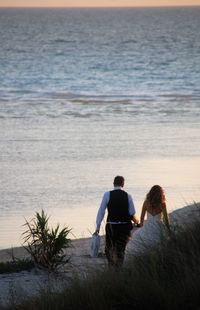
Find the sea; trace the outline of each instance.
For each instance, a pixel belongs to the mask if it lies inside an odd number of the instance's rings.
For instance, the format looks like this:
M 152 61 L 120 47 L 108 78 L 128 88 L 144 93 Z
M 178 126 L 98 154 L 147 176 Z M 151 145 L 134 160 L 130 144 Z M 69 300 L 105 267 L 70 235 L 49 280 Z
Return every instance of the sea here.
M 59 224 L 61 229 L 66 226 L 71 229 L 70 238 L 89 237 L 94 232 L 96 215 L 104 192 L 112 189 L 114 176 L 122 174 L 125 178 L 125 190 L 132 195 L 138 217 L 145 197 L 152 185 L 159 184 L 165 189 L 168 210 L 172 211 L 199 200 L 200 190 L 200 7 L 167 7 L 165 8 L 45 8 L 0 8 L 0 249 L 23 245 L 24 222 L 32 220 L 36 213 L 42 210 L 50 217 L 49 223 L 52 228 Z M 104 233 L 104 219 L 100 232 Z

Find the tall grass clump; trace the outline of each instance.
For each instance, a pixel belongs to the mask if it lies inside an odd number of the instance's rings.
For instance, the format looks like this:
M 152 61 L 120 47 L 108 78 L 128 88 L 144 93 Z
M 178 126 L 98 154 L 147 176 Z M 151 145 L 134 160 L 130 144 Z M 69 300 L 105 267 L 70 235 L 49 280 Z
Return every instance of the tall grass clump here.
M 15 249 L 11 248 L 11 251 L 7 251 L 10 256 L 10 258 L 9 260 L 4 262 L 0 262 L 0 274 L 4 274 L 16 272 L 20 272 L 26 270 L 30 270 L 34 268 L 34 264 L 32 260 L 29 258 L 17 258 L 15 255 L 14 250 Z
M 26 222 L 24 225 L 28 228 L 23 234 L 24 242 L 28 244 L 24 247 L 28 252 L 36 265 L 50 269 L 48 270 L 54 270 L 60 266 L 64 264 L 69 260 L 64 253 L 64 249 L 69 248 L 71 240 L 68 237 L 71 230 L 65 227 L 59 231 L 59 225 L 57 225 L 55 229 L 49 227 L 49 218 L 42 209 L 41 214 L 36 212 L 35 216 L 29 223 L 26 219 Z
M 4 274 L 8 273 L 19 272 L 26 270 L 31 270 L 34 266 L 33 262 L 29 259 L 14 259 L 16 260 L 5 262 L 0 262 L 0 274 Z
M 110 269 L 94 273 L 86 279 L 75 278 L 73 282 L 69 285 L 61 292 L 42 291 L 39 297 L 28 301 L 11 310 L 40 310 L 44 309 L 53 310 L 117 310 L 148 310 L 152 309 L 157 310 L 200 310 L 200 218 L 199 213 L 190 226 L 172 228 L 170 236 L 162 242 L 161 246 L 155 250 L 151 250 L 144 255 L 133 257 L 129 264 L 120 270 Z

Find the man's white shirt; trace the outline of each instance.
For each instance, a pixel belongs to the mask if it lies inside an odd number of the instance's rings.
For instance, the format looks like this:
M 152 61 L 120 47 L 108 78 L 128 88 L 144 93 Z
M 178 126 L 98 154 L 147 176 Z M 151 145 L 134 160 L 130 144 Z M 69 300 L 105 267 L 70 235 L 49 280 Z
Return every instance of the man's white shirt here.
M 106 208 L 107 208 L 107 205 L 110 199 L 110 191 L 104 193 L 102 201 L 100 205 L 100 207 L 97 214 L 96 223 L 96 229 L 99 230 L 101 225 L 101 223 L 104 217 Z M 135 213 L 135 207 L 133 201 L 133 200 L 130 194 L 128 194 L 128 198 L 129 212 L 130 216 L 134 215 Z M 116 186 L 118 187 L 114 187 L 114 190 L 123 190 L 122 187 Z M 119 221 L 118 223 L 114 222 L 110 222 L 108 223 L 115 224 L 119 224 Z

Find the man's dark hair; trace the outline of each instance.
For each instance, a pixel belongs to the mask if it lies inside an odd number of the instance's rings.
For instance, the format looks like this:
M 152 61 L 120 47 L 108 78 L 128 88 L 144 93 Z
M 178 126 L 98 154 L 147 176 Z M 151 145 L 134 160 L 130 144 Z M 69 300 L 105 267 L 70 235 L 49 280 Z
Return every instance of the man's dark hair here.
M 122 176 L 116 176 L 114 179 L 114 186 L 122 186 L 123 188 L 124 184 L 124 177 Z

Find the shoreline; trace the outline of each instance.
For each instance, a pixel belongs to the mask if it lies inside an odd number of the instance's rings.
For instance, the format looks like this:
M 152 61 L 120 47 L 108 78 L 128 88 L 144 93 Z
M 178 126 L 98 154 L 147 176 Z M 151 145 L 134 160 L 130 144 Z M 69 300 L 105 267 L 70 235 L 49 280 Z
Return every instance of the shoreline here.
M 123 167 L 122 174 L 126 176 L 125 190 L 132 195 L 137 214 L 140 214 L 145 196 L 148 191 L 154 183 L 153 177 L 165 189 L 168 212 L 181 208 L 185 205 L 199 200 L 199 169 L 194 167 L 200 167 L 200 159 L 183 157 L 163 158 L 159 156 L 155 158 L 147 157 L 140 159 L 136 157 L 133 161 L 129 159 L 113 161 L 108 159 L 107 163 L 107 167 L 113 167 L 106 172 L 104 161 L 95 159 L 90 162 L 86 162 L 84 166 L 79 162 L 72 161 L 72 167 L 76 166 L 77 171 L 84 171 L 86 180 L 85 181 L 88 185 L 83 196 L 83 187 L 81 187 L 80 197 L 75 184 L 70 184 L 66 195 L 64 185 L 66 181 L 66 176 L 63 170 L 62 164 L 59 160 L 58 166 L 52 168 L 49 162 L 43 162 L 37 165 L 34 161 L 20 166 L 22 171 L 23 176 L 19 181 L 17 188 L 20 192 L 22 188 L 29 193 L 29 188 L 23 179 L 27 177 L 27 173 L 33 174 L 33 182 L 38 182 L 36 172 L 40 168 L 45 179 L 51 178 L 54 175 L 61 175 L 59 189 L 63 195 L 58 195 L 55 185 L 52 189 L 53 197 L 49 206 L 44 199 L 48 199 L 48 189 L 44 196 L 39 194 L 37 187 L 30 193 L 30 197 L 25 199 L 34 199 L 30 208 L 13 203 L 10 208 L 2 209 L 2 215 L 0 218 L 0 250 L 23 245 L 23 237 L 25 218 L 29 221 L 33 218 L 36 212 L 40 212 L 42 208 L 49 217 L 49 225 L 54 228 L 59 223 L 61 227 L 68 226 L 74 236 L 68 236 L 72 239 L 75 238 L 90 237 L 90 232 L 95 231 L 95 222 L 97 213 L 101 200 L 102 192 L 110 190 L 110 182 L 113 178 L 113 170 Z M 100 171 L 97 173 L 102 179 L 105 174 L 106 178 L 102 185 L 95 174 L 93 181 L 95 185 L 91 185 L 91 177 L 89 171 L 94 171 L 98 168 Z M 14 161 L 10 165 L 14 175 L 22 174 Z M 74 171 L 69 170 L 69 178 L 72 180 L 78 179 L 78 172 L 76 177 Z M 5 205 L 9 200 L 9 193 L 5 189 Z M 39 187 L 45 188 L 47 182 L 41 182 Z M 21 199 L 18 194 L 12 199 L 16 200 Z M 15 193 L 15 188 L 11 186 L 10 191 Z M 153 176 L 146 179 L 146 175 Z M 80 207 L 78 201 L 82 202 Z M 152 175 L 152 170 L 156 173 Z M 136 185 L 134 180 L 138 180 Z M 126 138 L 130 131 L 129 128 Z M 29 205 L 28 200 L 25 204 Z M 102 229 L 101 234 L 105 233 Z M 176 180 L 173 178 L 176 174 Z M 8 185 L 10 181 L 8 178 Z
M 169 211 L 169 216 L 171 224 L 174 225 L 178 224 L 179 225 L 186 225 L 192 222 L 195 217 L 193 217 L 193 213 L 199 208 L 200 211 L 200 202 L 194 202 L 194 203 L 175 210 L 170 212 Z M 71 239 L 71 247 L 67 248 L 65 251 L 67 255 L 76 256 L 90 256 L 89 251 L 90 253 L 90 243 L 91 237 L 82 237 L 84 238 Z M 3 249 L 0 249 L 0 262 L 3 262 L 10 261 L 14 258 L 25 258 L 29 257 L 29 253 L 25 250 L 23 246 L 18 246 L 16 247 L 7 248 Z M 104 235 L 100 235 L 101 237 L 101 241 L 100 252 L 103 252 L 104 240 Z
M 2 262 L 11 261 L 13 257 L 16 258 L 24 258 L 31 257 L 23 246 L 17 246 L 19 247 L 14 247 L 2 249 L 0 249 L 0 262 Z M 71 239 L 71 247 L 68 248 L 64 251 L 68 253 L 69 251 L 69 255 L 73 255 L 76 254 L 78 248 L 80 252 L 86 252 L 87 246 L 89 251 L 89 243 L 91 238 L 89 237 L 87 238 L 85 238 Z M 84 255 L 84 253 L 79 253 L 82 254 Z

